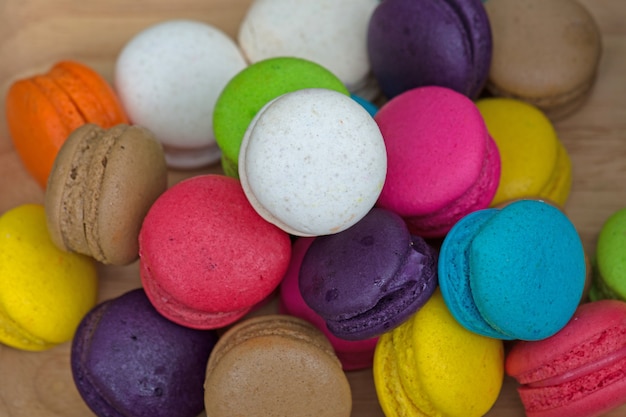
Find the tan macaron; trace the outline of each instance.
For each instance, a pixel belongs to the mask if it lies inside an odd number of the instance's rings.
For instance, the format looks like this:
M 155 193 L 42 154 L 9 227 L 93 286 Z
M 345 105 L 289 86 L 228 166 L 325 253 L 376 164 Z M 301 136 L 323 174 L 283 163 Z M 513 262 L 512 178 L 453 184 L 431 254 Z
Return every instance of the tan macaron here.
M 235 416 L 258 417 L 290 416 L 349 417 L 351 413 L 352 401 L 350 385 L 330 344 L 321 331 L 302 319 L 286 315 L 265 315 L 241 321 L 224 333 L 213 350 L 207 365 L 205 386 L 205 407 L 207 415 L 213 417 L 231 417 Z
M 602 50 L 601 33 L 593 17 L 585 7 L 575 0 L 499 0 L 484 2 L 491 25 L 493 38 L 492 61 L 487 86 L 488 91 L 496 96 L 512 97 L 526 101 L 540 108 L 553 120 L 565 117 L 579 108 L 587 98 L 595 81 Z
M 154 201 L 167 187 L 167 170 L 162 146 L 147 129 L 139 126 L 117 125 L 109 129 L 104 129 L 94 124 L 86 124 L 73 131 L 60 149 L 49 177 L 45 198 L 46 220 L 52 240 L 61 249 L 88 255 L 105 264 L 124 265 L 131 263 L 138 257 L 138 235 L 144 217 Z

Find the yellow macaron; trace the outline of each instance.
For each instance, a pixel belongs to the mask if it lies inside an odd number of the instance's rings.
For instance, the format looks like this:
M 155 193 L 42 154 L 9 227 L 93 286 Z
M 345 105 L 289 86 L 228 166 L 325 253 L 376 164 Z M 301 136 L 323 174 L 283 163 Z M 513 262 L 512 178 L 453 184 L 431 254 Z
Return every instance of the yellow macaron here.
M 5 212 L 0 218 L 0 343 L 19 349 L 33 351 L 45 350 L 71 339 L 81 319 L 97 302 L 97 273 L 95 264 L 92 259 L 82 255 L 62 251 L 55 246 L 48 233 L 43 205 L 33 204 L 24 204 Z
M 374 381 L 379 402 L 386 417 L 417 416 L 477 417 L 485 415 L 496 401 L 502 387 L 504 371 L 504 350 L 502 341 L 482 336 L 468 331 L 455 321 L 444 302 L 441 293 L 438 289 L 425 305 L 407 321 L 400 326 L 380 337 L 375 352 L 373 368 Z
M 546 199 L 563 208 L 570 194 L 572 179 L 572 168 L 568 153 L 558 137 L 551 120 L 537 107 L 517 99 L 498 97 L 479 99 L 476 104 L 484 119 L 490 134 L 497 144 L 501 159 L 501 174 L 500 183 L 492 202 L 493 207 L 505 201 L 528 197 Z

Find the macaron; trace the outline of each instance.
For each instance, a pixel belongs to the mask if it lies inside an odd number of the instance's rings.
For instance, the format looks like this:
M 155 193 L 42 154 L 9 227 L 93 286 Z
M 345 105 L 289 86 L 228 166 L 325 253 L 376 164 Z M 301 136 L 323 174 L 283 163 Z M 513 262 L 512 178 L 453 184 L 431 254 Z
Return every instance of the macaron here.
M 107 129 L 88 123 L 74 130 L 69 136 L 60 149 L 51 171 L 45 195 L 46 220 L 52 241 L 63 250 L 88 255 L 105 264 L 126 265 L 138 259 L 138 236 L 144 217 L 155 200 L 167 187 L 167 169 L 162 146 L 150 131 L 138 125 L 119 124 Z
M 45 73 L 32 75 L 15 81 L 10 85 L 5 98 L 7 124 L 13 144 L 26 169 L 43 189 L 45 188 L 55 158 L 62 144 L 73 130 L 86 123 L 93 123 L 106 128 L 122 123 L 128 122 L 125 112 L 114 90 L 100 74 L 90 67 L 77 61 L 62 60 L 56 63 Z
M 125 44 L 116 58 L 114 72 L 114 85 L 132 123 L 141 125 L 151 130 L 164 147 L 168 165 L 174 168 L 184 169 L 205 166 L 219 161 L 220 155 L 213 130 L 212 114 L 219 94 L 232 77 L 246 67 L 247 63 L 235 41 L 220 29 L 205 22 L 183 19 L 174 19 L 160 22 L 147 27 L 137 33 Z
M 624 249 L 626 245 L 626 208 L 622 208 L 612 213 L 603 223 L 598 234 L 597 239 L 595 253 L 592 259 L 593 269 L 592 283 L 589 295 L 591 300 L 610 299 L 626 300 L 626 253 Z
M 252 417 L 287 416 L 350 417 L 352 407 L 352 397 L 350 385 L 330 344 L 321 332 L 311 324 L 296 317 L 284 315 L 263 315 L 238 322 L 220 337 L 207 363 L 204 396 L 206 415 L 213 417 L 247 416 Z
M 580 302 L 586 279 L 586 267 L 585 256 L 580 236 L 572 223 L 564 213 L 553 205 L 537 200 L 518 200 L 500 209 L 491 208 L 477 211 L 464 216 L 447 234 L 441 247 L 438 267 L 439 283 L 444 299 L 454 317 L 467 329 L 482 335 L 501 339 L 542 340 L 561 330 L 571 318 Z
M 308 306 L 325 319 L 328 329 L 337 337 L 348 340 L 363 340 L 378 336 L 398 326 L 424 305 L 437 288 L 437 269 L 438 251 L 419 236 L 412 236 L 402 218 L 389 210 L 373 208 L 366 216 L 349 229 L 335 234 L 316 237 L 304 255 L 300 269 L 299 285 L 302 296 Z
M 99 304 L 89 311 L 81 321 L 71 346 L 71 369 L 76 388 L 87 406 L 98 416 L 131 416 L 148 415 L 158 417 L 195 417 L 203 411 L 203 383 L 205 366 L 218 338 L 217 332 L 211 330 L 203 331 L 180 326 L 166 319 L 155 310 L 140 287 Z
M 375 204 L 383 187 L 387 170 L 387 158 L 385 144 L 379 127 L 364 107 L 347 95 L 330 89 L 310 88 L 286 93 L 266 104 L 256 115 L 245 132 L 239 153 L 239 176 L 244 191 L 250 203 L 265 220 L 296 236 L 315 236 L 336 233 L 349 228 L 364 216 Z
M 486 87 L 491 95 L 517 98 L 528 102 L 538 107 L 554 120 L 563 118 L 579 109 L 586 100 L 594 85 L 602 52 L 602 42 L 600 30 L 592 15 L 583 4 L 576 0 L 556 0 L 552 1 L 534 0 L 485 1 L 485 7 L 491 26 L 493 37 L 492 61 Z
M 386 417 L 420 416 L 480 417 L 487 414 L 496 401 L 502 388 L 504 369 L 504 348 L 501 340 L 481 336 L 467 330 L 458 323 L 448 310 L 438 289 L 425 305 L 405 323 L 380 337 L 375 353 L 373 369 L 373 377 L 378 400 Z
M 367 34 L 367 47 L 372 72 L 377 80 L 384 95 L 388 98 L 392 98 L 408 90 L 418 87 L 434 85 L 449 88 L 474 100 L 481 93 L 487 80 L 491 63 L 492 47 L 491 25 L 481 0 L 387 0 L 378 4 L 370 19 Z
M 43 351 L 71 340 L 82 317 L 97 303 L 98 280 L 96 268 L 92 259 L 83 255 L 65 252 L 56 247 L 50 238 L 46 225 L 44 206 L 37 204 L 23 204 L 9 210 L 0 216 L 0 296 L 0 343 L 22 350 L 33 351 Z
M 523 198 L 532 198 L 547 199 L 564 208 L 570 193 L 572 182 L 572 165 L 568 152 L 560 140 L 552 122 L 539 108 L 522 100 L 504 97 L 479 98 L 476 104 L 487 126 L 489 133 L 497 144 L 501 160 L 501 174 L 500 181 L 491 205 L 497 205 L 508 200 Z
M 405 219 L 412 234 L 430 238 L 442 238 L 459 219 L 470 212 L 488 207 L 493 200 L 500 181 L 501 163 L 499 151 L 476 105 L 466 96 L 446 87 L 427 86 L 408 90 L 382 105 L 374 118 L 382 133 L 386 148 L 388 164 L 386 180 L 376 205 L 398 213 Z
M 366 44 L 367 27 L 371 16 L 379 1 L 375 0 L 320 0 L 315 2 L 286 0 L 255 0 L 249 6 L 238 30 L 238 43 L 249 62 L 254 63 L 268 58 L 292 56 L 307 59 L 323 66 L 335 74 L 346 86 L 351 93 L 356 93 L 367 99 L 374 99 L 379 92 L 374 79 L 371 74 Z
M 289 266 L 279 288 L 279 313 L 295 316 L 308 321 L 322 331 L 331 344 L 345 371 L 349 371 L 370 368 L 372 364 L 374 352 L 378 337 L 361 340 L 346 340 L 338 337 L 329 331 L 323 318 L 307 305 L 301 294 L 299 286 L 300 267 L 306 252 L 315 239 L 311 237 L 296 238 L 292 246 L 292 254 Z
M 615 300 L 601 300 L 596 302 L 586 303 L 579 307 L 572 318 L 563 329 L 551 337 L 544 340 L 532 342 L 516 342 L 511 348 L 506 359 L 506 373 L 520 382 L 517 389 L 527 417 L 589 417 L 602 415 L 626 403 L 626 379 L 624 372 L 626 365 L 626 302 Z
M 180 325 L 201 329 L 215 329 L 234 323 L 276 290 L 288 267 L 291 254 L 291 242 L 288 234 L 260 217 L 248 202 L 238 180 L 219 174 L 204 174 L 191 177 L 172 186 L 157 198 L 144 219 L 139 235 L 139 266 L 141 281 L 149 299 L 161 314 Z
M 283 94 L 305 88 L 324 88 L 340 92 L 346 95 L 350 94 L 343 82 L 333 73 L 323 66 L 307 59 L 292 57 L 276 57 L 259 61 L 248 66 L 233 77 L 223 89 L 216 102 L 213 117 L 213 124 L 216 141 L 222 153 L 221 164 L 226 175 L 238 178 L 238 163 L 240 147 L 246 130 L 254 117 L 265 104 Z

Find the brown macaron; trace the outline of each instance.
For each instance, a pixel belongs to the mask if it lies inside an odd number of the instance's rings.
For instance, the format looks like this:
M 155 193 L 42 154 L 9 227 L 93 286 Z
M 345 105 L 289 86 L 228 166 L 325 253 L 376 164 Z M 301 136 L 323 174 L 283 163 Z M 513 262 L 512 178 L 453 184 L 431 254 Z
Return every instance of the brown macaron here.
M 45 197 L 46 220 L 52 240 L 61 249 L 90 256 L 105 264 L 126 265 L 138 258 L 138 235 L 144 217 L 155 200 L 167 187 L 167 170 L 162 146 L 149 130 L 142 127 L 120 124 L 108 129 L 104 129 L 94 124 L 85 124 L 72 132 L 62 146 L 54 162 L 48 181 Z
M 486 88 L 492 95 L 511 97 L 526 101 L 540 108 L 553 120 L 563 118 L 578 109 L 585 102 L 595 81 L 602 50 L 601 33 L 593 17 L 585 7 L 575 0 L 499 0 L 484 2 L 490 22 L 493 38 L 492 61 Z
M 264 315 L 240 321 L 221 336 L 209 359 L 206 370 L 205 391 L 205 407 L 207 415 L 213 417 L 224 417 L 243 416 L 250 417 L 305 416 L 328 417 L 349 417 L 352 409 L 351 388 L 331 345 L 322 332 L 304 320 L 289 315 Z

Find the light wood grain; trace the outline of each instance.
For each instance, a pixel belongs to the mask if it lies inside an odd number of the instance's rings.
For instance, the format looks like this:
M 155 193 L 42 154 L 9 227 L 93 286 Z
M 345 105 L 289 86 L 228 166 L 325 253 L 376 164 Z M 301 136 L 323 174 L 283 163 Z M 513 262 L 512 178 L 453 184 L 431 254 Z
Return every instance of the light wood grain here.
M 201 19 L 217 26 L 233 37 L 250 0 L 136 0 L 132 2 L 120 0 L 103 1 L 81 0 L 0 0 L 0 94 L 3 99 L 8 86 L 15 78 L 45 70 L 56 60 L 67 58 L 78 59 L 94 67 L 110 80 L 115 57 L 125 42 L 135 33 L 150 24 L 164 19 L 181 18 Z M 583 109 L 565 120 L 556 123 L 557 130 L 572 158 L 574 170 L 574 186 L 566 211 L 580 232 L 587 252 L 593 253 L 599 228 L 609 215 L 626 205 L 626 58 L 626 3 L 622 0 L 581 0 L 596 18 L 602 30 L 604 50 L 597 82 L 591 96 Z M 93 415 L 83 403 L 74 387 L 69 366 L 69 343 L 45 352 L 30 353 L 0 346 L 0 416 L 15 417 L 87 417 Z M 43 193 L 23 169 L 12 148 L 4 117 L 4 101 L 0 105 L 0 213 L 24 202 L 43 202 Z M 354 417 L 383 417 L 377 402 L 370 370 L 348 373 L 354 392 Z M 140 285 L 136 263 L 127 267 L 101 267 L 100 300 L 108 299 Z M 507 377 L 500 397 L 488 416 L 523 417 L 524 413 L 515 391 L 515 383 Z M 217 166 L 204 171 L 171 172 L 170 184 L 200 172 L 217 171 Z M 606 415 L 613 417 L 626 415 L 626 405 Z M 274 301 L 257 314 L 275 310 Z

